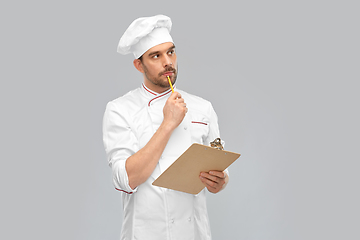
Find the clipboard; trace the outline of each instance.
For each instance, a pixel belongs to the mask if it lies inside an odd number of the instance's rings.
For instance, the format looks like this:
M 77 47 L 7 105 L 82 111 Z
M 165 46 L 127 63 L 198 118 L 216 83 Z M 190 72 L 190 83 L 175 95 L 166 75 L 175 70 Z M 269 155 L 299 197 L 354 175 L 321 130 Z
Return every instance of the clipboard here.
M 193 194 L 198 194 L 205 186 L 201 181 L 199 177 L 201 172 L 208 172 L 211 170 L 223 171 L 232 164 L 235 160 L 239 158 L 240 154 L 227 151 L 200 144 L 194 143 L 171 165 L 152 183 L 152 185 Z

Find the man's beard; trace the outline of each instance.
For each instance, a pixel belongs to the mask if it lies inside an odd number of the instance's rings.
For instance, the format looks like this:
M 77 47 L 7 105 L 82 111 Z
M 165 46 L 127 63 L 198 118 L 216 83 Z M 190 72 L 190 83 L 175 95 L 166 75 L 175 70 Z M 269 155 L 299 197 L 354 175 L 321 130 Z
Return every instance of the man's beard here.
M 174 68 L 170 66 L 166 67 L 165 70 L 158 74 L 158 76 L 156 77 L 149 75 L 147 67 L 143 64 L 144 73 L 147 79 L 152 83 L 157 86 L 159 86 L 163 88 L 167 88 L 170 87 L 169 82 L 166 80 L 165 82 L 162 78 L 164 73 L 168 72 L 172 72 L 175 74 L 171 77 L 172 79 L 172 84 L 174 85 L 176 81 L 177 77 L 177 69 Z

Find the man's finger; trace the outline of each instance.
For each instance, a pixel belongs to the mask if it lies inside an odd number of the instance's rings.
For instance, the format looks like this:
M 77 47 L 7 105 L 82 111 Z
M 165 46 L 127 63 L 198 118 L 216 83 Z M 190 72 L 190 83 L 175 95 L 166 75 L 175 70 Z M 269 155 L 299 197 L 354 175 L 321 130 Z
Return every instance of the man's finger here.
M 218 181 L 219 183 L 219 177 L 215 176 L 217 175 L 212 175 L 208 173 L 204 172 L 203 172 L 199 175 L 202 177 L 210 180 L 217 183 Z
M 207 178 L 202 178 L 201 181 L 207 186 L 213 188 L 217 188 L 215 187 L 219 184 L 218 183 Z
M 180 98 L 181 99 L 177 98 L 176 101 L 178 103 L 184 103 L 184 99 Z
M 215 193 L 219 192 L 222 188 L 225 182 L 225 181 L 220 182 L 216 182 L 212 181 L 207 178 L 203 177 L 200 177 L 200 178 L 202 182 L 205 186 L 210 192 Z M 215 178 L 217 178 L 216 176 Z
M 226 173 L 225 172 L 215 171 L 210 171 L 209 174 L 215 176 L 219 177 L 220 178 L 226 178 Z
M 169 98 L 173 100 L 181 98 L 181 94 L 175 91 L 176 92 L 171 93 L 170 97 Z

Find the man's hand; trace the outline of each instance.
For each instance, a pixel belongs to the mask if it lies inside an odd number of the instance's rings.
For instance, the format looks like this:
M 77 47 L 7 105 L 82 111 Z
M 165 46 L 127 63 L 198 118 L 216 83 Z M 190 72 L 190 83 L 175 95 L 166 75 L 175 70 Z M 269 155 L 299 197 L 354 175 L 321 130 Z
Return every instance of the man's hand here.
M 216 193 L 217 193 L 225 187 L 228 181 L 228 177 L 226 173 L 225 172 L 215 171 L 210 171 L 209 173 L 203 172 L 201 172 L 200 177 L 200 179 L 207 188 L 209 192 Z
M 168 99 L 163 109 L 164 119 L 163 123 L 165 123 L 172 127 L 174 129 L 181 123 L 186 114 L 188 110 L 186 107 L 186 104 L 181 96 L 181 94 L 177 92 L 173 92 L 169 98 Z

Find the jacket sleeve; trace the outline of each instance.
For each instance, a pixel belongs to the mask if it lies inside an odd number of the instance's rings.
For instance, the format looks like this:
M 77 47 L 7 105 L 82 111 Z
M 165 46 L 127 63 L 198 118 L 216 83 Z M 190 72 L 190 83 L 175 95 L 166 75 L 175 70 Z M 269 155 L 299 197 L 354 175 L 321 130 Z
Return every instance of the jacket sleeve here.
M 210 142 L 214 141 L 216 138 L 220 138 L 220 132 L 218 122 L 218 118 L 216 113 L 211 103 L 208 111 L 209 121 L 209 132 L 208 136 L 205 141 L 204 145 L 210 145 Z M 225 147 L 225 141 L 221 140 L 223 147 Z M 227 174 L 229 177 L 229 173 L 228 169 L 224 169 Z
M 133 189 L 129 186 L 129 182 L 128 177 L 125 166 L 127 158 L 136 153 L 139 149 L 139 145 L 137 139 L 135 135 L 131 129 L 129 122 L 129 117 L 125 109 L 120 109 L 121 107 L 117 104 L 113 102 L 109 102 L 106 107 L 103 119 L 103 140 L 108 162 L 112 170 L 112 176 L 114 187 L 118 190 L 129 194 L 137 191 L 137 188 Z
M 210 145 L 210 142 L 214 141 L 216 138 L 220 138 L 220 134 L 218 122 L 218 118 L 216 113 L 215 112 L 211 103 L 209 103 L 207 114 L 208 118 L 209 126 L 209 131 L 207 137 L 204 142 L 204 145 Z M 222 144 L 224 143 L 222 140 Z

